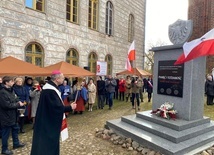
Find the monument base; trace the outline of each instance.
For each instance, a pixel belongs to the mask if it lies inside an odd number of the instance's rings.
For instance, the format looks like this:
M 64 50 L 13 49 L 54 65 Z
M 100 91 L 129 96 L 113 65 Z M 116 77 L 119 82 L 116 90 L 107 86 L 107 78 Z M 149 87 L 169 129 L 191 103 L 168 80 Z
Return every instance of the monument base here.
M 123 136 L 132 138 L 135 141 L 142 145 L 167 155 L 174 155 L 193 154 L 201 151 L 209 147 L 214 144 L 214 122 L 209 119 L 211 118 L 205 117 L 202 119 L 191 121 L 182 120 L 178 119 L 174 120 L 168 120 L 157 116 L 151 113 L 151 111 L 147 111 L 143 112 L 139 112 L 134 115 L 124 116 L 119 119 L 106 121 L 106 125 L 118 134 Z

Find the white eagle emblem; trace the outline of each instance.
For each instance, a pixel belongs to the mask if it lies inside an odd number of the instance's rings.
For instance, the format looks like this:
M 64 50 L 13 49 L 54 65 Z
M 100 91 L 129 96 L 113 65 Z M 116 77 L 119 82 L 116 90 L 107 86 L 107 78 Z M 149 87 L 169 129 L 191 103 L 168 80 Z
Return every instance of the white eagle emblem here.
M 190 37 L 192 34 L 193 25 L 191 20 L 182 20 L 178 19 L 176 22 L 170 25 L 169 26 L 168 30 L 168 34 L 170 41 L 174 44 L 182 44 L 186 42 Z

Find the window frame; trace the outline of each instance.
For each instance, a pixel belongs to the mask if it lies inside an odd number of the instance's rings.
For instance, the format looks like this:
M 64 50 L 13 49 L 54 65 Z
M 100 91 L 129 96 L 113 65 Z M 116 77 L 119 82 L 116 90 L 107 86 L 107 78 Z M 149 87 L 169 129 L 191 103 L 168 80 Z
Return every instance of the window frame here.
M 114 35 L 113 34 L 113 20 L 114 12 L 113 7 L 114 9 L 112 2 L 111 1 L 107 1 L 106 6 L 106 13 L 105 28 L 105 33 L 110 36 Z M 111 22 L 111 26 L 110 28 L 110 24 Z M 111 29 L 111 34 L 110 32 Z
M 108 54 L 105 56 L 105 60 L 107 63 L 107 75 L 112 75 L 113 65 L 113 59 L 112 55 Z M 109 60 L 109 56 L 111 60 L 110 62 Z M 109 67 L 110 64 L 110 69 Z
M 89 67 L 91 72 L 96 73 L 96 66 L 98 58 L 97 54 L 95 52 L 91 52 L 90 54 L 89 52 L 88 61 L 88 67 Z M 95 56 L 95 59 L 93 59 L 93 56 Z M 94 66 L 92 69 L 93 64 Z
M 88 11 L 88 27 L 91 29 L 98 30 L 98 19 L 99 5 L 99 0 L 89 0 Z M 94 16 L 94 14 L 96 10 L 96 15 Z M 95 17 L 95 20 L 97 21 L 94 22 L 94 17 Z M 96 3 L 96 9 L 94 6 Z M 95 23 L 95 26 L 94 28 L 94 24 Z M 90 12 L 91 9 L 91 13 Z M 90 7 L 91 5 L 91 8 Z
M 75 0 L 77 5 L 75 7 L 73 1 L 74 0 L 69 1 L 72 3 L 70 4 L 69 5 L 66 0 L 66 20 L 73 23 L 79 24 L 79 5 L 80 1 L 79 0 Z M 67 18 L 67 13 L 71 14 L 70 15 L 70 19 Z M 70 7 L 69 12 L 67 10 L 68 4 Z M 76 21 L 74 21 L 74 15 L 76 15 Z M 76 8 L 76 12 L 75 13 L 77 14 L 74 14 L 74 8 Z
M 33 43 L 28 43 L 30 44 L 26 45 L 25 49 L 25 61 L 28 62 L 28 61 L 27 60 L 26 58 L 29 57 L 31 57 L 32 60 L 33 61 L 28 63 L 31 63 L 35 65 L 37 64 L 35 62 L 36 58 L 41 58 L 41 66 L 39 67 L 44 67 L 44 49 L 40 44 L 36 42 L 31 42 Z M 38 54 L 34 51 L 36 51 L 36 45 L 37 45 L 42 49 L 42 53 L 41 51 L 42 54 Z M 32 45 L 32 53 L 27 53 L 27 47 L 29 46 Z
M 77 50 L 73 48 L 69 48 L 71 49 L 67 50 L 66 55 L 66 62 L 73 65 L 77 66 L 79 66 L 79 54 Z M 77 56 L 78 57 L 73 57 L 73 52 L 75 52 Z M 69 57 L 68 56 L 68 52 L 70 52 Z M 76 65 L 74 63 L 72 62 L 76 62 Z
M 134 15 L 132 14 L 129 15 L 128 26 L 128 41 L 131 42 L 134 40 Z
M 25 0 L 25 7 L 30 8 L 28 9 L 33 9 L 33 10 L 41 12 L 45 12 L 45 0 L 41 0 L 42 2 L 41 1 L 42 6 L 42 10 L 40 10 L 36 8 L 37 0 L 30 0 L 33 2 L 33 6 L 31 7 L 27 6 L 26 3 L 28 0 Z M 39 1 L 38 3 L 40 3 Z

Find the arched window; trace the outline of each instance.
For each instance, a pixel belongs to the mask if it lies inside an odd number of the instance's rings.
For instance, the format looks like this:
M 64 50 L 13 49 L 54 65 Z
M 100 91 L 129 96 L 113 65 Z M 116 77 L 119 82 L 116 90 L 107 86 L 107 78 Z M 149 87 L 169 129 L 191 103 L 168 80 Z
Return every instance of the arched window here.
M 44 12 L 45 0 L 25 0 L 25 6 L 34 10 L 36 10 Z
M 74 65 L 78 66 L 79 62 L 79 57 L 78 53 L 75 49 L 71 48 L 73 49 L 69 49 L 66 54 L 66 62 L 67 62 Z
M 98 7 L 99 1 L 97 0 L 89 0 L 88 19 L 88 26 L 89 28 L 97 30 L 98 28 Z
M 107 73 L 108 75 L 112 75 L 112 65 L 113 67 L 112 60 L 112 56 L 108 54 L 107 56 L 106 54 L 105 60 L 107 63 Z
M 109 36 L 113 34 L 113 5 L 109 0 L 106 5 L 106 26 L 105 31 L 108 36 L 109 34 Z
M 128 27 L 128 41 L 131 42 L 134 40 L 134 17 L 131 13 L 129 16 Z
M 26 62 L 32 63 L 33 64 L 37 66 L 43 67 L 44 65 L 44 51 L 41 45 L 37 43 L 32 43 L 28 45 L 27 45 L 25 49 L 25 58 Z
M 79 0 L 67 0 L 66 7 L 66 19 L 69 21 L 76 23 L 78 23 L 79 13 L 78 14 L 79 10 Z
M 96 63 L 98 58 L 97 57 L 96 53 L 92 52 L 89 54 L 88 61 L 88 66 L 91 72 L 96 73 Z

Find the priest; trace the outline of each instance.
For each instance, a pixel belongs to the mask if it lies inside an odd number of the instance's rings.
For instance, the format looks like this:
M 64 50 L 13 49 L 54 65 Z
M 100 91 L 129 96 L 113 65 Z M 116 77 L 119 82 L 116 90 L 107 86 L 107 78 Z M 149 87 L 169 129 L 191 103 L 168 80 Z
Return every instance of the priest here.
M 53 71 L 51 76 L 51 80 L 43 86 L 43 90 L 42 90 L 40 98 L 36 115 L 35 120 L 33 136 L 31 152 L 31 155 L 59 155 L 60 153 L 59 144 L 60 132 L 62 138 L 65 139 L 68 137 L 67 122 L 66 124 L 65 112 L 69 112 L 75 109 L 76 107 L 76 103 L 72 103 L 68 106 L 64 106 L 58 86 L 62 84 L 64 80 L 64 74 L 59 71 Z

